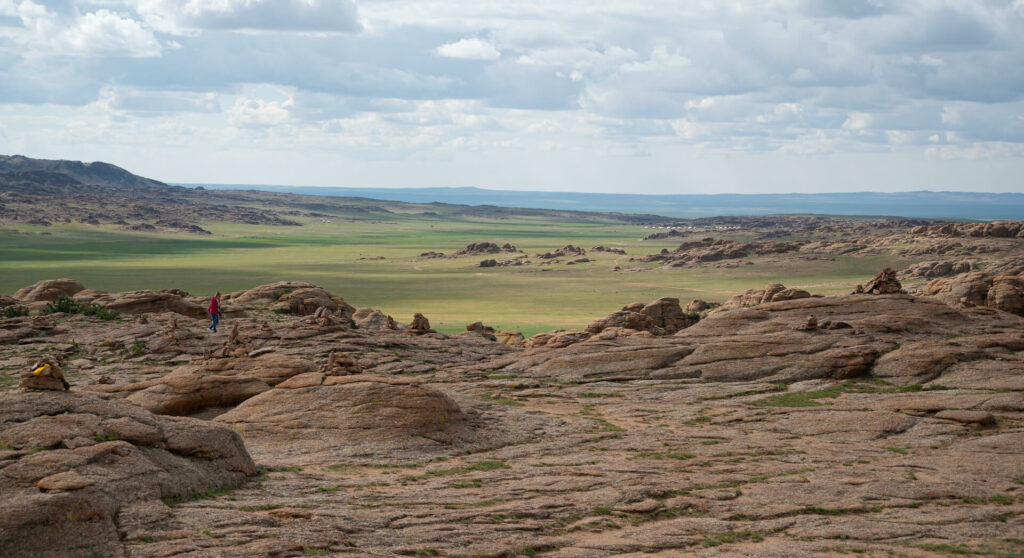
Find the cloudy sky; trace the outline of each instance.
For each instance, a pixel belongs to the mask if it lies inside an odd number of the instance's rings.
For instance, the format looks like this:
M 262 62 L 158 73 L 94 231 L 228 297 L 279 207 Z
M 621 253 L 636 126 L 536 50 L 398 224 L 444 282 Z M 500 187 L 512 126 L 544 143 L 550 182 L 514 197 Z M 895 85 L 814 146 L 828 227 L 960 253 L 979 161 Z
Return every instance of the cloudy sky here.
M 163 181 L 385 187 L 450 186 L 636 193 L 791 192 L 936 189 L 1024 192 L 1024 0 L 591 0 L 0 0 L 0 153 L 111 162 Z

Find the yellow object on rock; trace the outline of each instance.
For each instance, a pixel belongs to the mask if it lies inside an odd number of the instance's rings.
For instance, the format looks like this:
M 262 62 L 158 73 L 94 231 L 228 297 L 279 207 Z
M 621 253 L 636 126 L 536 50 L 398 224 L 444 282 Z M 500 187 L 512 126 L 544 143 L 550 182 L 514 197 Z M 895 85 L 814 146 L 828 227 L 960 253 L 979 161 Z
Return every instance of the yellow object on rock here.
M 42 364 L 44 365 L 40 366 L 33 371 L 33 375 L 38 375 L 44 371 L 50 368 L 52 366 L 49 364 Z

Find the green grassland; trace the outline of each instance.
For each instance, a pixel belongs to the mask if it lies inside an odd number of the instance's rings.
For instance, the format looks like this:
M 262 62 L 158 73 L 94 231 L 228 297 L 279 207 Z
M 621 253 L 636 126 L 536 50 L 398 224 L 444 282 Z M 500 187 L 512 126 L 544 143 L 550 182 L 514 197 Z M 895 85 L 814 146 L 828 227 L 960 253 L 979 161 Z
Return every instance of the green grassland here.
M 297 227 L 204 223 L 213 235 L 131 233 L 110 226 L 60 225 L 41 227 L 18 224 L 16 232 L 0 232 L 0 293 L 10 293 L 37 280 L 62 277 L 76 278 L 90 288 L 113 291 L 177 287 L 202 296 L 218 290 L 228 292 L 278 280 L 305 280 L 321 285 L 358 307 L 374 306 L 407 323 L 414 312 L 423 312 L 440 331 L 461 331 L 466 323 L 480 320 L 501 329 L 519 329 L 527 335 L 556 328 L 578 328 L 631 302 L 649 301 L 662 296 L 720 301 L 744 290 L 775 282 L 824 294 L 846 293 L 885 266 L 904 263 L 887 256 L 859 258 L 844 257 L 796 262 L 781 257 L 754 260 L 754 264 L 728 269 L 705 266 L 662 270 L 660 265 L 631 262 L 627 259 L 677 247 L 680 240 L 640 241 L 652 231 L 628 223 L 586 221 L 572 222 L 543 217 L 480 218 L 399 214 L 362 215 L 360 221 L 342 216 L 297 219 L 305 226 Z M 481 257 L 426 259 L 418 255 L 429 250 L 451 253 L 473 242 L 511 243 L 531 256 L 572 243 L 588 249 L 598 244 L 625 249 L 627 256 L 596 252 L 587 253 L 592 262 L 574 265 L 533 265 L 517 267 L 478 268 Z M 507 260 L 507 254 L 487 256 Z

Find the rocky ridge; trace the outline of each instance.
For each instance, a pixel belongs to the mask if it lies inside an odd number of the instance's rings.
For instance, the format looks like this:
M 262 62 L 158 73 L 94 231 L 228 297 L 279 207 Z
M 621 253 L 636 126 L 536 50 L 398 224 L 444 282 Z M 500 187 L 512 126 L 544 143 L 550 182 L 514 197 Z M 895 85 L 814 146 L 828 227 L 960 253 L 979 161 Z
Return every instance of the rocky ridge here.
M 866 293 L 826 298 L 775 284 L 745 293 L 722 305 L 666 298 L 631 305 L 581 331 L 535 335 L 521 348 L 501 342 L 515 336 L 475 323 L 456 336 L 432 332 L 425 316 L 406 327 L 377 309 L 356 309 L 312 284 L 280 283 L 225 295 L 225 304 L 245 310 L 217 335 L 204 331 L 205 322 L 172 312 L 125 314 L 113 321 L 78 315 L 20 316 L 0 320 L 0 379 L 20 377 L 45 354 L 63 369 L 72 391 L 17 391 L 11 381 L 0 383 L 0 482 L 18 486 L 18 508 L 1 523 L 12 545 L 33 545 L 34 521 L 47 521 L 62 534 L 82 529 L 78 542 L 137 556 L 196 555 L 446 555 L 588 557 L 672 555 L 733 556 L 816 556 L 848 553 L 920 556 L 949 554 L 1014 555 L 1023 536 L 1024 318 L 996 307 L 898 292 L 896 273 L 886 271 L 867 284 Z M 54 521 L 43 499 L 62 494 L 91 495 L 88 525 Z M 127 501 L 106 501 L 109 484 L 148 462 L 174 477 L 145 476 Z M 307 288 L 326 306 L 274 313 L 282 298 Z M 73 463 L 57 452 L 108 456 L 45 475 L 34 459 Z M 231 441 L 203 446 L 228 434 L 241 440 L 265 474 L 232 489 L 253 471 Z M 188 438 L 195 449 L 177 453 L 180 427 L 204 433 Z M 28 429 L 8 411 L 43 422 Z M 32 557 L 39 547 L 7 546 Z M 110 447 L 147 460 L 125 460 Z M 56 285 L 38 285 L 26 292 L 45 292 Z M 163 478 L 184 487 L 172 494 Z M 188 471 L 202 471 L 202 485 Z

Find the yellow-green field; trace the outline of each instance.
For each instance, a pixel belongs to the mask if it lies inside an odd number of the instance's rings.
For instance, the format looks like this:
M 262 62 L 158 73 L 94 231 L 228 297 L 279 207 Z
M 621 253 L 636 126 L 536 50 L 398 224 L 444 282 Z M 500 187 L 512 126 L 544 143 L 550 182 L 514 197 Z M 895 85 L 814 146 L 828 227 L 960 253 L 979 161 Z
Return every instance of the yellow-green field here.
M 311 281 L 343 297 L 356 307 L 378 307 L 401 321 L 409 321 L 414 312 L 423 312 L 440 331 L 459 331 L 467 323 L 479 320 L 500 329 L 518 329 L 527 334 L 558 328 L 578 328 L 629 303 L 670 296 L 721 301 L 738 292 L 776 282 L 824 294 L 845 293 L 885 266 L 903 263 L 886 256 L 794 262 L 771 258 L 728 270 L 710 266 L 664 270 L 657 264 L 630 263 L 627 259 L 677 247 L 680 240 L 640 241 L 650 230 L 627 224 L 553 222 L 549 219 L 522 217 L 504 219 L 438 218 L 397 214 L 379 221 L 347 221 L 337 218 L 303 220 L 303 227 L 256 226 L 220 223 L 203 224 L 213 236 L 129 233 L 109 227 L 58 225 L 47 227 L 17 226 L 18 233 L 0 232 L 0 293 L 8 293 L 41 279 L 68 277 L 82 281 L 89 288 L 113 291 L 178 287 L 199 295 L 233 291 L 283 279 Z M 627 256 L 592 251 L 586 256 L 594 262 L 574 265 L 533 265 L 517 267 L 479 268 L 480 256 L 454 259 L 426 259 L 418 255 L 429 250 L 451 253 L 471 242 L 511 243 L 531 256 L 572 243 L 588 249 L 598 244 L 625 249 Z M 487 257 L 507 259 L 505 254 Z

